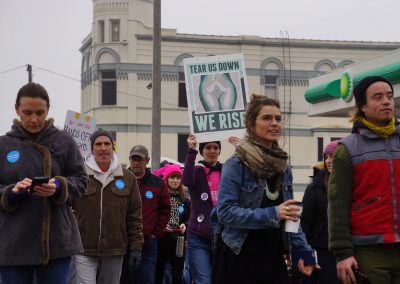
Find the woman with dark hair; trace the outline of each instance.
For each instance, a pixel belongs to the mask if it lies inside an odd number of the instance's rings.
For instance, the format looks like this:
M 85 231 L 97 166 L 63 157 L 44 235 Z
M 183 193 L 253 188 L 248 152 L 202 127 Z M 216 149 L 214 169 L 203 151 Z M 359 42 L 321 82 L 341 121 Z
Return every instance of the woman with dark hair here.
M 297 200 L 293 200 L 292 175 L 287 162 L 289 156 L 277 145 L 282 133 L 282 117 L 279 102 L 268 97 L 253 94 L 246 110 L 245 117 L 247 136 L 236 148 L 236 153 L 226 161 L 222 173 L 217 204 L 213 211 L 212 217 L 215 231 L 220 233 L 221 238 L 217 243 L 213 275 L 213 283 L 288 283 L 288 274 L 284 256 L 289 250 L 285 244 L 287 235 L 283 230 L 285 220 L 297 221 L 300 216 L 300 207 L 295 205 Z M 297 233 L 290 233 L 290 243 L 292 250 L 313 251 L 306 242 L 304 234 L 301 230 Z M 304 266 L 303 260 L 299 260 L 298 266 L 301 272 L 310 275 L 313 269 L 313 265 Z
M 194 283 L 211 284 L 211 270 L 213 232 L 210 217 L 211 211 L 217 201 L 222 165 L 218 160 L 220 155 L 221 147 L 220 141 L 216 141 L 204 142 L 199 144 L 199 153 L 204 158 L 195 165 L 195 162 L 198 151 L 196 150 L 197 142 L 195 135 L 190 134 L 187 140 L 188 144 L 188 150 L 185 162 L 183 177 L 183 184 L 188 187 L 190 198 L 191 206 L 188 230 L 187 234 L 188 238 L 189 264 L 192 279 Z
M 83 249 L 76 220 L 69 205 L 71 201 L 79 197 L 85 190 L 88 179 L 84 169 L 83 160 L 75 141 L 69 134 L 53 126 L 53 119 L 46 120 L 50 105 L 50 101 L 47 92 L 41 85 L 34 83 L 28 83 L 19 90 L 16 101 L 15 109 L 19 119 L 14 121 L 11 131 L 0 137 L 0 166 L 1 170 L 0 181 L 0 272 L 4 284 L 31 284 L 34 272 L 40 284 L 55 283 L 61 284 L 65 283 L 71 255 L 82 253 Z
M 328 221 L 327 212 L 328 208 L 327 189 L 328 180 L 332 169 L 332 160 L 333 154 L 337 147 L 340 140 L 335 140 L 326 145 L 323 152 L 324 164 L 324 169 L 316 175 L 306 189 L 303 198 L 303 208 L 301 221 L 301 225 L 308 242 L 317 252 L 319 265 L 322 267 L 322 271 L 315 270 L 310 277 L 304 277 L 302 283 L 316 284 L 320 283 L 327 284 L 339 284 L 342 282 L 337 278 L 336 263 L 336 257 L 331 254 L 328 249 Z
M 155 284 L 181 284 L 184 264 L 184 255 L 180 256 L 176 256 L 176 248 L 178 236 L 182 236 L 185 234 L 187 222 L 189 218 L 189 204 L 182 185 L 182 171 L 179 164 L 167 164 L 164 166 L 163 177 L 168 187 L 169 194 L 171 201 L 171 218 L 165 229 L 165 233 L 158 241 L 158 249 L 156 275 Z

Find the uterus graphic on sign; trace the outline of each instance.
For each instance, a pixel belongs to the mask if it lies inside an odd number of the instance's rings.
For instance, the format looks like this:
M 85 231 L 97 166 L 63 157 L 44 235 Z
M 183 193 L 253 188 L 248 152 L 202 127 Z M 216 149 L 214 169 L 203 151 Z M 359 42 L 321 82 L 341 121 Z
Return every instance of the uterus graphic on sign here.
M 240 81 L 238 72 L 232 72 L 230 73 L 226 73 L 206 74 L 193 77 L 193 83 L 195 87 L 195 109 L 195 113 L 213 112 L 214 111 L 230 110 L 243 107 L 243 103 L 240 96 L 239 97 L 237 88 L 240 88 Z

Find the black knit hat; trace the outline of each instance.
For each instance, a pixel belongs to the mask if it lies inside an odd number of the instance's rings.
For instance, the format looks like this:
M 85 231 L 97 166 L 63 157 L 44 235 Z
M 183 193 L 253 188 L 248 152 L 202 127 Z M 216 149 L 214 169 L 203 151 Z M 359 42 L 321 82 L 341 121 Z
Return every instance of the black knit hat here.
M 203 150 L 206 145 L 210 143 L 214 143 L 218 144 L 220 152 L 221 150 L 221 142 L 219 141 L 211 141 L 207 142 L 203 142 L 199 144 L 199 151 L 201 156 L 203 156 Z
M 95 142 L 96 139 L 101 136 L 105 136 L 109 138 L 111 142 L 112 146 L 113 144 L 113 138 L 111 134 L 107 131 L 102 129 L 98 129 L 92 134 L 90 138 L 91 146 L 91 150 L 93 150 L 93 146 Z M 114 145 L 113 148 L 114 150 Z
M 380 76 L 368 76 L 363 79 L 357 84 L 353 90 L 353 94 L 355 99 L 356 105 L 356 106 L 360 107 L 365 105 L 366 103 L 366 95 L 365 93 L 368 87 L 372 84 L 376 82 L 384 82 L 388 84 L 391 88 L 391 89 L 393 93 L 393 87 L 391 83 L 387 80 L 384 78 Z

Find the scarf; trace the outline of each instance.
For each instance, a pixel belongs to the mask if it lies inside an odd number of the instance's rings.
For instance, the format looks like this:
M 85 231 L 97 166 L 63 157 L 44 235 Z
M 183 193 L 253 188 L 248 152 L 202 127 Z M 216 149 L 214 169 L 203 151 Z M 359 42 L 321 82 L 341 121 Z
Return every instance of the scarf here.
M 213 171 L 217 171 L 221 172 L 222 170 L 222 164 L 219 162 L 217 162 L 215 166 L 213 166 L 203 160 L 198 162 L 203 165 L 210 170 L 208 174 L 209 176 Z
M 365 125 L 365 126 L 378 135 L 385 139 L 389 136 L 395 132 L 395 118 L 393 117 L 389 123 L 385 126 L 384 127 L 378 126 L 368 121 L 364 118 L 360 118 L 359 121 Z
M 172 189 L 168 188 L 169 193 L 170 197 L 171 205 L 171 216 L 169 221 L 169 225 L 174 228 L 180 227 L 179 226 L 179 210 L 180 200 L 179 191 Z
M 249 169 L 251 173 L 259 178 L 264 179 L 269 179 L 275 176 L 275 191 L 280 189 L 281 183 L 281 175 L 283 174 L 287 167 L 288 154 L 280 148 L 271 149 L 267 148 L 260 143 L 254 140 L 245 139 L 236 149 L 236 153 L 243 162 Z

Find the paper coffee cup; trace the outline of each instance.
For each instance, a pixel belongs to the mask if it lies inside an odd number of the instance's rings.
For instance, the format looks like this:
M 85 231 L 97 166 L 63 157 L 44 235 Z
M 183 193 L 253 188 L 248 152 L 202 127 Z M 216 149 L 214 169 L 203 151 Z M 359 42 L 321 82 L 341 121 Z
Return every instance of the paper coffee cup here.
M 300 223 L 300 216 L 296 221 L 290 220 L 285 220 L 285 231 L 288 232 L 292 233 L 296 233 L 299 231 Z M 300 207 L 300 210 L 297 212 L 301 214 L 302 213 L 303 205 L 301 202 L 296 202 L 298 203 L 293 203 L 289 206 L 293 207 L 296 206 Z

